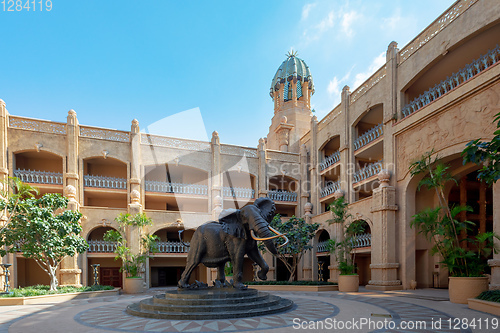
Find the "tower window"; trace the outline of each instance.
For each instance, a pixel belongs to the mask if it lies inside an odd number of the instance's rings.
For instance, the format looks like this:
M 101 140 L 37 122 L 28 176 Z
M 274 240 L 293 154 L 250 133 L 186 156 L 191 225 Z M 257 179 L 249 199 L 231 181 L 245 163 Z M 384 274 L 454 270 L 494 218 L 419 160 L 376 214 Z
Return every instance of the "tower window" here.
M 284 85 L 284 94 L 283 92 L 284 101 L 287 101 L 291 99 L 290 82 L 289 82 Z
M 302 91 L 301 82 L 299 81 L 297 81 L 297 86 L 296 90 L 297 94 L 295 95 L 297 95 L 297 99 L 298 99 L 304 95 L 302 95 Z

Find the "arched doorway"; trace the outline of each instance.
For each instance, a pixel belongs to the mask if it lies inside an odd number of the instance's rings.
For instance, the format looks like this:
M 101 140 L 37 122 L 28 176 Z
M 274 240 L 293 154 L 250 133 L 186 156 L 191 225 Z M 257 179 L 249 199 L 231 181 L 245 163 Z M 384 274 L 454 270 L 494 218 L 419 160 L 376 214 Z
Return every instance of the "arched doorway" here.
M 354 263 L 359 277 L 359 281 L 360 285 L 367 285 L 371 277 L 371 271 L 370 267 L 371 261 L 371 230 L 370 226 L 368 222 L 362 219 L 352 222 L 354 223 L 359 223 L 363 226 L 364 232 L 356 237 L 354 241 L 353 247 L 353 251 L 355 254 L 355 259 Z
M 329 232 L 323 229 L 317 232 L 318 242 L 316 253 L 317 258 L 318 272 L 318 281 L 328 281 L 330 278 L 330 271 L 328 267 L 331 265 L 331 258 L 330 254 L 327 250 L 327 244 L 330 237 Z
M 116 249 L 116 242 L 106 241 L 104 239 L 104 235 L 107 231 L 116 229 L 110 227 L 106 227 L 97 227 L 89 233 L 87 240 L 89 247 L 87 254 L 87 280 L 89 285 L 93 285 L 94 281 L 94 273 L 92 267 L 93 264 L 99 264 L 98 271 L 99 285 L 108 285 L 116 287 L 123 287 L 123 275 L 120 271 L 122 264 L 121 259 L 115 260 L 114 250 Z

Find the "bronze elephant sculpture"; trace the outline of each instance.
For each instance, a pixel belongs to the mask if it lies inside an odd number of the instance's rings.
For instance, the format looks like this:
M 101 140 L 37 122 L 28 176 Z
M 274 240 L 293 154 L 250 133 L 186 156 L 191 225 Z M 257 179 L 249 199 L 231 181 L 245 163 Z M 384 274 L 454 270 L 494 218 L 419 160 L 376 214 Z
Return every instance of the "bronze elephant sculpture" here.
M 178 288 L 187 288 L 190 276 L 194 269 L 201 263 L 208 267 L 218 268 L 217 280 L 224 284 L 225 280 L 224 266 L 229 260 L 233 265 L 233 287 L 240 289 L 247 288 L 242 282 L 243 274 L 243 263 L 245 254 L 259 266 L 258 278 L 266 280 L 269 267 L 258 250 L 257 241 L 263 241 L 270 252 L 276 256 L 277 252 L 273 239 L 279 237 L 287 237 L 268 226 L 275 214 L 275 204 L 268 198 L 258 198 L 254 203 L 237 210 L 226 210 L 221 213 L 218 221 L 207 222 L 199 227 L 194 233 L 190 243 L 190 248 L 187 259 L 186 267 L 178 283 Z

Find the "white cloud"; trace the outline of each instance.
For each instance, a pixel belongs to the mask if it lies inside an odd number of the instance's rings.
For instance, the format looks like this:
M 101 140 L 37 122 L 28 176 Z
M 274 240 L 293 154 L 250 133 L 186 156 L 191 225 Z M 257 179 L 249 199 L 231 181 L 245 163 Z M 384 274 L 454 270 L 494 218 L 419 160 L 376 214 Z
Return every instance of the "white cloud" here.
M 392 16 L 387 18 L 383 18 L 381 27 L 385 30 L 394 31 L 394 30 L 402 25 L 403 18 L 401 15 L 401 10 L 398 6 Z
M 351 91 L 353 91 L 363 83 L 372 75 L 383 65 L 386 63 L 386 58 L 385 51 L 384 51 L 375 58 L 372 62 L 367 70 L 367 71 L 359 73 L 355 75 L 355 80 L 352 87 Z
M 308 18 L 310 10 L 316 6 L 316 3 L 310 3 L 305 5 L 304 4 L 302 11 L 301 20 L 304 20 Z
M 320 21 L 318 25 L 316 26 L 319 32 L 321 33 L 333 27 L 334 21 L 334 12 L 332 11 L 330 11 L 327 17 Z
M 323 34 L 334 26 L 334 22 L 335 16 L 333 11 L 329 11 L 326 17 L 323 17 L 317 24 L 310 26 L 304 30 L 303 35 L 307 43 L 308 42 L 318 40 Z
M 351 11 L 349 12 L 343 13 L 341 17 L 341 24 L 342 30 L 347 37 L 352 37 L 354 34 L 353 27 L 356 22 L 360 17 L 361 19 L 361 14 L 355 11 Z

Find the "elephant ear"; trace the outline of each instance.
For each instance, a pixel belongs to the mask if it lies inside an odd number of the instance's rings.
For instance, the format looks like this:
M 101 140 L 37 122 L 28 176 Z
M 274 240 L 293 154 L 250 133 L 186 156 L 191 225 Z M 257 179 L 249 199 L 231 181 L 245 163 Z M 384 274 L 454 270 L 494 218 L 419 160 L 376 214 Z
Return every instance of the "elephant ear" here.
M 238 238 L 246 239 L 246 234 L 245 229 L 241 223 L 240 210 L 234 209 L 228 209 L 221 212 L 219 216 L 219 223 L 221 223 L 223 231 L 228 234 Z
M 274 202 L 270 199 L 266 197 L 262 197 L 255 200 L 254 205 L 258 207 L 260 209 L 262 217 L 270 224 L 275 214 L 276 209 L 275 206 Z

